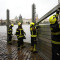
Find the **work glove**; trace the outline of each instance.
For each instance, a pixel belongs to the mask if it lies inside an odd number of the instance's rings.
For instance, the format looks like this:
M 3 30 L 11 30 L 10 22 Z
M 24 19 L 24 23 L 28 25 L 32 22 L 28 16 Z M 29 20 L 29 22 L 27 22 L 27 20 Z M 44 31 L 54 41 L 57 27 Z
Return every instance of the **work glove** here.
M 59 14 L 59 11 L 57 9 L 56 14 Z

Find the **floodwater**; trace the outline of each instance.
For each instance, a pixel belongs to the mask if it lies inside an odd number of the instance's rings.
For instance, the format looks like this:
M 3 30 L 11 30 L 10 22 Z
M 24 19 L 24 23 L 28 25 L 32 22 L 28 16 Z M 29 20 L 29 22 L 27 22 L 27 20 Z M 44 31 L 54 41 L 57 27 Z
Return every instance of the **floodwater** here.
M 0 26 L 0 40 L 3 40 L 1 41 L 7 42 L 7 27 L 5 26 Z M 24 43 L 25 42 L 31 43 L 30 32 L 30 26 L 28 25 L 22 25 L 23 28 L 26 34 L 26 36 L 25 34 L 26 39 L 24 39 Z M 15 34 L 16 32 L 16 30 L 18 26 L 16 25 L 14 25 L 13 30 L 12 40 L 17 40 L 17 38 Z

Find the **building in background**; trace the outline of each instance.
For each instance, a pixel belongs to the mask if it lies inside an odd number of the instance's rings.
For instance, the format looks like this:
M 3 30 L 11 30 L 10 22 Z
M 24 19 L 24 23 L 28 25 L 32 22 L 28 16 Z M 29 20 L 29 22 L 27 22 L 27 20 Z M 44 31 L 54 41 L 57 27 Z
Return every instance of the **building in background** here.
M 6 25 L 7 21 L 5 20 L 0 19 L 0 25 Z
M 14 19 L 10 19 L 10 24 L 12 23 L 15 24 L 19 24 L 17 23 L 21 21 L 16 17 Z M 23 22 L 23 24 L 30 24 L 31 21 L 32 23 L 32 19 L 28 19 L 22 18 Z M 6 25 L 7 21 L 7 20 L 0 19 L 0 25 Z
M 20 14 L 19 18 L 19 22 L 23 23 L 23 20 L 21 14 Z
M 17 24 L 18 22 L 18 17 L 16 16 L 15 18 L 10 20 L 10 23 Z
M 23 19 L 23 24 L 30 24 L 32 21 L 32 19 Z

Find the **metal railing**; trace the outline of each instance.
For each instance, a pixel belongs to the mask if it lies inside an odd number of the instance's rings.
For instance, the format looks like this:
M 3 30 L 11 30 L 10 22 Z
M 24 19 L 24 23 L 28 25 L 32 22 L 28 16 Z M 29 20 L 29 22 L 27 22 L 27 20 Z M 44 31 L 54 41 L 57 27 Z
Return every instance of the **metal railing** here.
M 38 24 L 45 19 L 57 11 L 60 7 L 60 3 L 52 9 L 39 19 L 36 23 L 36 26 Z

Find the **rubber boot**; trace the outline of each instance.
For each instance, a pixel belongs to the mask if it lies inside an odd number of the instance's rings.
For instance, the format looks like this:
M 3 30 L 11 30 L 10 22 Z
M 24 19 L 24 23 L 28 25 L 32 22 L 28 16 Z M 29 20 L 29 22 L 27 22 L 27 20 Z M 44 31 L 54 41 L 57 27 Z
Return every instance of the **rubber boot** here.
M 33 47 L 32 45 L 30 50 L 31 50 L 32 53 L 33 51 Z
M 12 45 L 12 42 L 10 41 L 7 42 L 8 45 Z
M 33 53 L 37 53 L 36 46 L 36 44 L 34 44 Z
M 26 47 L 24 46 L 23 44 L 21 47 L 22 49 Z
M 18 47 L 18 52 L 20 49 L 20 47 Z

